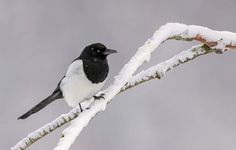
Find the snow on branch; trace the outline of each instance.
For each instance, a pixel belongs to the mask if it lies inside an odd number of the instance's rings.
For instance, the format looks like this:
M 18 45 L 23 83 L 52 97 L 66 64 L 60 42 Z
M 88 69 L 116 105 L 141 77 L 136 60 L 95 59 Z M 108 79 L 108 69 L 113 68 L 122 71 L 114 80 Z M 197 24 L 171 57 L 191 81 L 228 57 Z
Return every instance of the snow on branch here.
M 191 25 L 189 26 L 183 24 L 173 23 L 168 23 L 157 30 L 151 38 L 147 40 L 143 46 L 139 48 L 135 55 L 131 58 L 129 62 L 124 66 L 120 72 L 115 78 L 114 83 L 105 90 L 98 93 L 99 94 L 105 94 L 103 99 L 94 101 L 93 98 L 88 101 L 86 101 L 82 104 L 84 111 L 80 113 L 80 108 L 76 107 L 66 114 L 62 115 L 53 121 L 45 125 L 41 128 L 35 131 L 19 142 L 11 149 L 14 150 L 23 150 L 27 148 L 32 144 L 49 133 L 53 131 L 71 120 L 75 119 L 69 127 L 63 131 L 63 135 L 60 139 L 57 146 L 54 150 L 68 150 L 82 130 L 96 114 L 105 110 L 108 103 L 119 93 L 146 81 L 156 78 L 160 78 L 165 75 L 166 72 L 179 65 L 197 57 L 198 56 L 206 54 L 210 52 L 222 53 L 226 50 L 232 49 L 236 48 L 236 34 L 231 32 L 221 31 L 215 31 L 204 27 Z M 145 61 L 149 61 L 151 54 L 158 46 L 164 42 L 169 39 L 182 40 L 187 41 L 196 40 L 204 44 L 196 46 L 188 50 L 182 52 L 168 60 L 141 72 L 134 76 L 133 75 L 135 72 Z
M 166 73 L 166 72 L 171 70 L 175 67 L 179 66 L 179 65 L 187 62 L 194 59 L 199 56 L 207 54 L 211 52 L 216 52 L 204 44 L 201 45 L 197 45 L 187 50 L 183 51 L 171 58 L 163 62 L 149 68 L 149 69 L 142 71 L 133 77 L 121 90 L 121 92 L 133 87 L 141 83 L 148 81 L 152 79 L 161 79 Z

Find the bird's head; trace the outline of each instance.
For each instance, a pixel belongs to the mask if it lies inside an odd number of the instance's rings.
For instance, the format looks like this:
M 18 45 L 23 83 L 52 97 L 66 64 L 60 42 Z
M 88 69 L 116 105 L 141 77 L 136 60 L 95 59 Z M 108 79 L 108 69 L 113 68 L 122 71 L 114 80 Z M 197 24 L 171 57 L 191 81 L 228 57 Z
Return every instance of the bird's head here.
M 83 60 L 93 60 L 91 59 L 105 60 L 108 55 L 115 53 L 117 53 L 117 51 L 110 49 L 106 48 L 106 46 L 100 43 L 96 43 L 92 44 L 86 47 L 85 48 L 81 54 L 79 58 Z

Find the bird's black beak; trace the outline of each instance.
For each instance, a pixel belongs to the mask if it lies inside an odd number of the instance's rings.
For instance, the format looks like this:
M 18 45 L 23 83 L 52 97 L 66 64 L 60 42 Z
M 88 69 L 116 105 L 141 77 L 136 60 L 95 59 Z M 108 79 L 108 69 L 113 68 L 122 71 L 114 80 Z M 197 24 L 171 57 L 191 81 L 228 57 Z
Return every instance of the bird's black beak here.
M 117 51 L 112 49 L 108 49 L 102 53 L 105 55 L 109 55 L 115 53 L 117 53 Z

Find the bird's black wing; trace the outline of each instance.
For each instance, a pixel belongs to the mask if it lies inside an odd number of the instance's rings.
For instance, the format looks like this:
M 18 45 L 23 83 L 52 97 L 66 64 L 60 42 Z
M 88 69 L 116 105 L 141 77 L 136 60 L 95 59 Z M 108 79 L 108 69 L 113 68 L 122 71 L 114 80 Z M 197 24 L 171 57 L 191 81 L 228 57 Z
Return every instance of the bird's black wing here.
M 58 84 L 56 88 L 53 93 L 42 101 L 27 112 L 18 118 L 19 119 L 25 119 L 31 115 L 37 112 L 42 109 L 49 104 L 57 99 L 63 98 L 63 94 L 61 90 L 60 89 L 60 84 L 63 78 L 64 78 L 64 76 Z

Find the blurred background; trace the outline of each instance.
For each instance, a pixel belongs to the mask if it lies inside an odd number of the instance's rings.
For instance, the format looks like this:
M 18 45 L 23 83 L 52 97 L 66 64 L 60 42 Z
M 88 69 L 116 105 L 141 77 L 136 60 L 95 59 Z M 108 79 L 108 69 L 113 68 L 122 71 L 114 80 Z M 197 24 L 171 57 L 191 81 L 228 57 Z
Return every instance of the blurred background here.
M 72 61 L 78 56 L 86 45 L 96 42 L 104 43 L 107 47 L 119 50 L 118 54 L 109 57 L 110 69 L 110 77 L 105 87 L 112 83 L 113 78 L 136 51 L 160 26 L 169 22 L 176 22 L 206 26 L 215 30 L 225 30 L 236 32 L 236 8 L 236 0 L 180 0 L 176 1 L 158 0 L 101 0 L 97 1 L 83 0 L 30 0 L 0 0 L 0 68 L 1 72 L 0 79 L 0 149 L 8 149 L 28 134 L 61 114 L 69 111 L 70 109 L 63 100 L 56 101 L 38 113 L 25 120 L 16 119 L 52 92 Z M 236 69 L 235 65 L 236 51 L 228 51 L 222 55 L 211 54 L 198 58 L 171 71 L 161 80 L 152 80 L 118 95 L 108 106 L 106 111 L 97 115 L 83 131 L 71 149 L 76 150 L 80 149 L 93 150 L 109 149 L 114 150 L 128 150 L 132 149 L 141 150 L 145 149 L 152 150 L 236 150 L 236 77 Z M 178 53 L 189 48 L 197 42 L 167 41 L 153 53 L 151 62 L 142 66 L 141 70 L 165 60 Z M 37 150 L 50 150 L 55 147 L 62 131 L 66 126 L 64 126 L 33 145 L 28 149 Z

